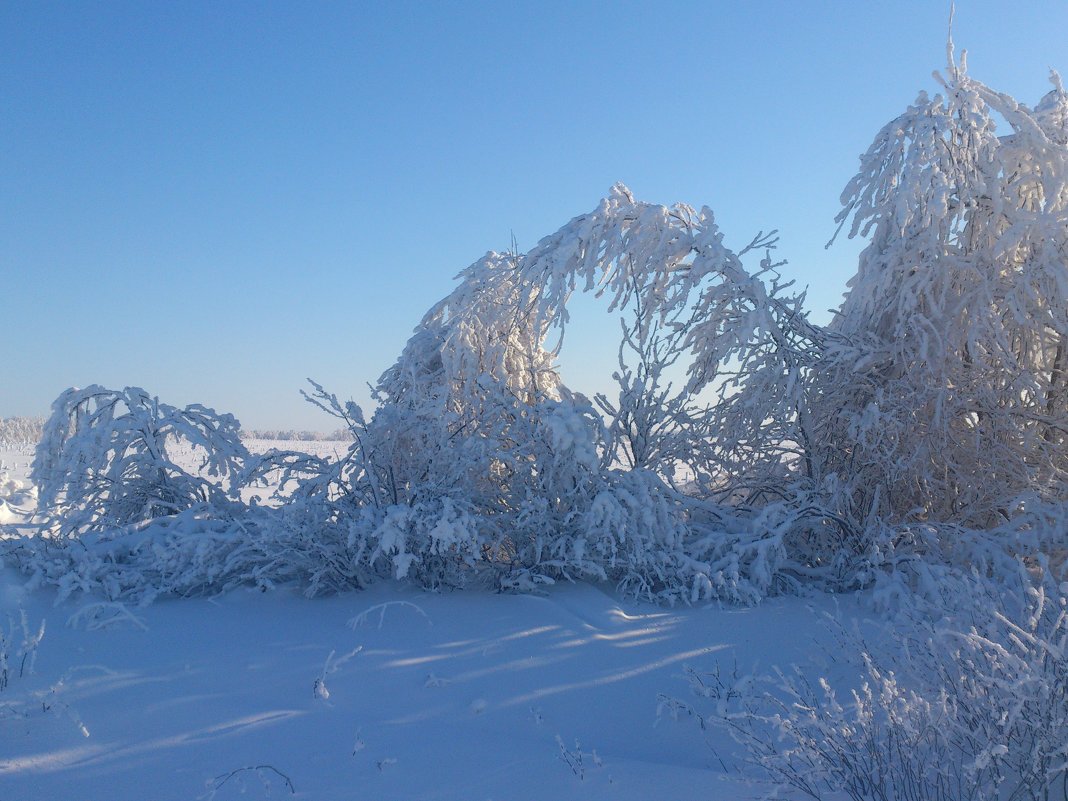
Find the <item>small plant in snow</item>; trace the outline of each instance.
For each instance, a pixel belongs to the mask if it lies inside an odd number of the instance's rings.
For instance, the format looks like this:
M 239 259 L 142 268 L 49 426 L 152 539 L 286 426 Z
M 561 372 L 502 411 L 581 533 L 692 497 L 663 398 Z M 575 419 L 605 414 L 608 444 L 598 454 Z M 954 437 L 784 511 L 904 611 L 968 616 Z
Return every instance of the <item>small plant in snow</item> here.
M 113 679 L 119 678 L 119 674 L 105 666 L 96 664 L 90 665 L 77 665 L 67 670 L 59 679 L 44 690 L 34 692 L 35 703 L 39 705 L 44 712 L 50 712 L 58 717 L 63 717 L 69 720 L 82 735 L 88 739 L 90 731 L 77 710 L 68 703 L 64 696 L 75 677 L 85 673 L 102 675 Z
M 362 651 L 363 646 L 359 646 L 348 653 L 340 657 L 335 658 L 335 652 L 333 649 L 328 656 L 319 675 L 315 681 L 313 687 L 313 696 L 319 700 L 326 701 L 330 698 L 330 693 L 326 685 L 326 677 L 336 672 L 345 664 Z
M 228 785 L 235 786 L 236 791 L 242 795 L 247 795 L 249 788 L 248 779 L 254 776 L 263 792 L 264 797 L 271 797 L 273 788 L 278 787 L 292 795 L 296 795 L 295 787 L 291 779 L 272 765 L 258 765 L 241 767 L 224 774 L 215 777 L 206 782 L 207 792 L 199 797 L 200 801 L 213 801 L 221 790 Z
M 125 624 L 131 625 L 144 631 L 149 630 L 142 619 L 131 612 L 126 605 L 120 602 L 97 602 L 84 605 L 68 618 L 67 623 L 68 627 L 76 628 L 82 626 L 89 631 L 111 628 Z
M 85 738 L 90 736 L 89 730 L 77 711 L 66 702 L 62 695 L 68 681 L 79 671 L 92 670 L 111 671 L 95 666 L 83 666 L 70 669 L 60 679 L 44 689 L 21 688 L 13 695 L 9 686 L 14 679 L 25 679 L 34 673 L 37 654 L 45 633 L 45 624 L 43 620 L 36 632 L 30 627 L 25 611 L 20 609 L 17 625 L 13 616 L 9 614 L 7 629 L 0 629 L 0 720 L 7 718 L 26 718 L 38 713 L 48 713 L 68 719 Z
M 21 679 L 28 675 L 33 674 L 38 650 L 45 633 L 45 620 L 42 621 L 36 633 L 30 628 L 25 610 L 19 609 L 17 624 L 13 615 L 8 614 L 6 630 L 0 628 L 0 691 L 6 690 L 13 678 Z
M 424 682 L 424 687 L 429 688 L 435 688 L 447 686 L 452 682 L 449 679 L 436 676 L 434 673 L 429 673 Z
M 578 740 L 575 740 L 573 749 L 567 747 L 561 736 L 557 734 L 555 738 L 558 750 L 558 758 L 567 765 L 580 781 L 584 781 L 587 768 L 587 762 L 594 767 L 599 768 L 603 766 L 603 762 L 595 750 L 584 752 Z
M 355 629 L 366 624 L 373 612 L 378 612 L 378 617 L 377 628 L 381 629 L 383 625 L 387 609 L 394 607 L 407 607 L 412 609 L 425 619 L 428 625 L 433 626 L 432 621 L 422 608 L 413 602 L 405 601 L 391 601 L 375 605 L 370 607 L 349 620 L 347 625 L 351 628 Z

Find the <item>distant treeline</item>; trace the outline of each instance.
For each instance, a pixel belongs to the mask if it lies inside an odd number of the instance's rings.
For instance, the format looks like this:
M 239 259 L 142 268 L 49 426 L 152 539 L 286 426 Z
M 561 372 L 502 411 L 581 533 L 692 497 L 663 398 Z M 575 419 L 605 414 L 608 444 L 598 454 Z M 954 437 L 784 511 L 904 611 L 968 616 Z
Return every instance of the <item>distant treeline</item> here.
M 344 441 L 352 439 L 351 435 L 347 429 L 338 429 L 332 432 L 324 432 L 289 430 L 252 430 L 242 429 L 240 435 L 242 439 L 253 440 L 280 440 L 313 441 Z
M 8 418 L 0 418 L 0 445 L 21 445 L 37 443 L 40 439 L 45 421 L 45 417 L 12 417 Z
M 0 446 L 33 445 L 40 441 L 45 417 L 11 417 L 9 418 L 0 418 Z M 338 429 L 332 432 L 301 431 L 288 429 L 268 430 L 243 430 L 239 433 L 243 439 L 250 440 L 330 441 L 343 441 L 350 440 L 351 436 L 347 429 Z

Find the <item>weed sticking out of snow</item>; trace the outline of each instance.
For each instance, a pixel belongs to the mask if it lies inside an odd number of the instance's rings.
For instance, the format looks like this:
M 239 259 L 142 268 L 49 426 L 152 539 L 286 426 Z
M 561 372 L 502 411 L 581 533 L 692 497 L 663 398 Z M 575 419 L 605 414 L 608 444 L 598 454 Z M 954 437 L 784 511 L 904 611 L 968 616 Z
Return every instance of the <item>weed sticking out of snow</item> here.
M 424 687 L 429 688 L 436 688 L 448 686 L 451 682 L 447 679 L 436 676 L 434 673 L 429 673 L 424 682 Z
M 326 684 L 326 677 L 336 672 L 354 657 L 362 651 L 363 646 L 358 646 L 354 649 L 341 657 L 335 657 L 336 652 L 332 650 L 327 657 L 319 676 L 313 684 L 313 696 L 322 701 L 328 701 L 331 696 Z
M 43 619 L 35 634 L 29 623 L 26 611 L 20 608 L 17 615 L 8 613 L 6 629 L 0 629 L 0 691 L 6 690 L 13 679 L 22 679 L 34 673 L 39 646 L 44 637 L 46 624 Z
M 215 777 L 207 782 L 207 792 L 197 798 L 203 801 L 216 801 L 224 791 L 232 789 L 242 796 L 247 796 L 251 786 L 261 791 L 264 797 L 272 798 L 272 790 L 277 787 L 291 795 L 296 795 L 296 790 L 290 778 L 272 765 L 258 765 L 256 766 L 245 766 Z
M 561 736 L 557 733 L 555 740 L 557 747 L 558 758 L 571 769 L 572 773 L 581 781 L 585 780 L 587 771 L 591 768 L 603 768 L 603 762 L 595 750 L 584 752 L 579 741 L 575 739 L 573 749 L 567 746 Z
M 16 625 L 14 615 L 9 615 L 6 632 L 0 630 L 0 719 L 15 719 L 27 721 L 39 714 L 47 714 L 67 720 L 79 734 L 86 738 L 90 737 L 90 731 L 78 712 L 65 698 L 72 679 L 87 672 L 111 673 L 105 668 L 93 665 L 78 666 L 67 670 L 57 681 L 45 687 L 33 686 L 28 679 L 34 675 L 40 646 L 45 634 L 46 625 L 43 619 L 35 633 L 29 625 L 26 611 L 20 608 Z
M 421 607 L 414 603 L 407 601 L 390 601 L 370 607 L 349 620 L 348 624 L 350 628 L 355 629 L 366 624 L 373 613 L 378 612 L 377 628 L 381 629 L 385 620 L 386 611 L 391 608 L 410 608 L 422 616 L 428 625 L 432 626 L 433 622 Z
M 90 631 L 123 626 L 132 626 L 146 632 L 147 627 L 142 619 L 131 612 L 126 605 L 119 602 L 96 602 L 84 605 L 68 618 L 67 626 L 76 628 L 80 626 Z

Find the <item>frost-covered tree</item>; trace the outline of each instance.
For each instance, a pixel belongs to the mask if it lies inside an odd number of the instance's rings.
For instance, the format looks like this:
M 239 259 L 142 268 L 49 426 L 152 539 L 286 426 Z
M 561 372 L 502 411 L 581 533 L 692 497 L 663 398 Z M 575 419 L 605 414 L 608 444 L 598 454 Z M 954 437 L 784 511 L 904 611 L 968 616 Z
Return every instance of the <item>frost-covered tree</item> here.
M 809 324 L 802 308 L 803 296 L 787 294 L 790 284 L 781 282 L 769 254 L 777 241 L 773 233 L 759 234 L 737 254 L 727 249 L 696 251 L 678 267 L 677 280 L 689 282 L 687 300 L 663 309 L 655 291 L 651 299 L 638 287 L 621 301 L 632 314 L 623 320 L 617 372 L 618 399 L 610 400 L 602 394 L 595 400 L 609 422 L 607 447 L 618 465 L 651 469 L 672 486 L 681 471 L 693 478 L 688 493 L 752 501 L 774 486 L 774 497 L 781 497 L 785 472 L 801 453 L 796 441 L 803 440 L 798 409 L 803 405 L 805 369 L 818 354 L 819 330 Z M 747 271 L 741 259 L 757 249 L 766 253 L 754 274 Z M 671 369 L 681 364 L 687 369 L 678 387 L 672 380 Z
M 1068 364 L 1068 150 L 1064 128 L 1068 97 L 1054 74 L 1054 90 L 1033 110 L 971 78 L 952 55 L 940 95 L 921 94 L 913 106 L 882 129 L 861 161 L 861 170 L 844 191 L 841 223 L 851 220 L 850 234 L 871 237 L 847 296 L 831 326 L 814 385 L 814 463 L 844 489 L 839 499 L 845 514 L 862 524 L 873 516 L 892 521 L 949 521 L 987 528 L 1016 514 L 1025 495 L 1048 501 L 1068 501 Z
M 376 477 L 383 519 L 404 522 L 371 534 L 378 544 L 387 532 L 401 572 L 425 563 L 425 553 L 476 556 L 506 570 L 506 582 L 577 576 L 614 580 L 645 596 L 751 595 L 750 580 L 767 589 L 775 539 L 736 552 L 740 529 L 720 506 L 683 493 L 672 484 L 680 466 L 691 467 L 705 489 L 729 493 L 728 466 L 742 436 L 752 449 L 758 439 L 777 454 L 766 459 L 782 472 L 783 431 L 792 425 L 765 421 L 770 409 L 783 406 L 794 420 L 799 372 L 811 343 L 798 298 L 781 297 L 784 287 L 761 280 L 776 267 L 766 258 L 756 276 L 745 269 L 739 256 L 725 247 L 711 212 L 682 205 L 667 207 L 640 202 L 619 185 L 593 212 L 576 218 L 527 253 L 490 253 L 463 272 L 456 290 L 429 311 L 399 359 L 376 386 L 380 407 L 367 427 L 366 473 Z M 599 399 L 609 418 L 604 426 L 587 400 L 564 387 L 554 362 L 568 319 L 567 300 L 576 289 L 603 297 L 609 311 L 630 309 L 621 354 L 635 353 L 638 361 L 621 365 L 619 400 Z M 725 399 L 753 377 L 784 388 L 750 403 L 731 402 L 718 418 L 697 396 L 710 387 Z M 456 526 L 419 523 L 423 509 L 436 519 L 446 498 L 452 514 L 463 509 L 462 535 L 445 541 L 434 532 L 457 533 Z M 694 361 L 679 391 L 664 380 L 665 369 L 682 357 Z M 771 247 L 774 238 L 758 236 L 745 251 Z
M 220 414 L 197 403 L 181 409 L 164 404 L 138 387 L 114 391 L 95 385 L 82 389 L 68 389 L 53 404 L 51 417 L 47 421 L 31 468 L 31 478 L 39 490 L 39 507 L 56 533 L 66 535 L 92 530 L 104 531 L 173 514 L 200 506 L 221 512 L 235 500 L 234 481 L 249 455 L 239 439 L 239 423 L 232 415 Z M 184 447 L 200 463 L 200 470 L 192 474 L 174 453 Z

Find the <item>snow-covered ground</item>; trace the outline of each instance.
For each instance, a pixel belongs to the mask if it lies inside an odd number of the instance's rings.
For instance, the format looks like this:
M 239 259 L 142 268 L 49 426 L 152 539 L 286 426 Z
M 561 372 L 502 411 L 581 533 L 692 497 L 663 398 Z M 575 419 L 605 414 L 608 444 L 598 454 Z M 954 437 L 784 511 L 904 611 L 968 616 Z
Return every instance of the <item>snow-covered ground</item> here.
M 164 599 L 144 608 L 127 608 L 80 596 L 55 607 L 53 591 L 26 590 L 25 577 L 9 569 L 0 572 L 0 603 L 20 639 L 22 612 L 32 636 L 45 624 L 32 675 L 19 676 L 20 665 L 9 665 L 10 685 L 0 693 L 0 801 L 96 799 L 142 801 L 245 798 L 366 799 L 566 799 L 661 800 L 750 798 L 760 793 L 723 769 L 731 762 L 729 742 L 700 731 L 695 721 L 658 717 L 658 693 L 688 697 L 683 666 L 761 668 L 817 660 L 841 672 L 823 613 L 858 614 L 851 601 L 839 607 L 826 597 L 773 599 L 754 609 L 703 607 L 670 609 L 622 601 L 608 590 L 584 585 L 552 587 L 544 596 L 467 592 L 428 593 L 387 584 L 366 592 L 309 600 L 292 591 L 239 591 L 213 599 Z M 0 489 L 9 517 L 31 511 L 32 491 L 25 480 L 30 454 L 6 451 Z

